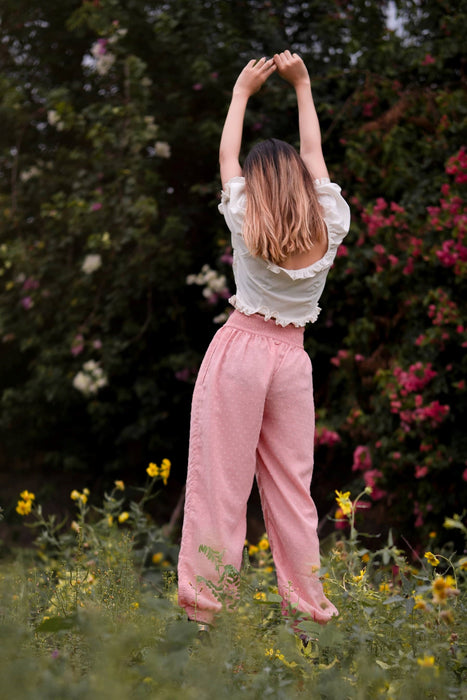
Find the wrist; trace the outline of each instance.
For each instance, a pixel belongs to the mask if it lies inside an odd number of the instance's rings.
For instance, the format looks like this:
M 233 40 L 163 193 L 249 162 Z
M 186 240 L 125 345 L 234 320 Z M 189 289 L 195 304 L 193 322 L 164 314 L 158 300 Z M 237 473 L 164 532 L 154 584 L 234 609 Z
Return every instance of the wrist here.
M 309 78 L 302 78 L 304 79 L 297 80 L 293 85 L 296 91 L 297 90 L 306 89 L 306 90 L 310 89 L 311 91 L 311 82 Z
M 232 99 L 243 100 L 248 101 L 248 100 L 252 93 L 246 89 L 241 87 L 236 87 L 234 86 L 232 93 Z

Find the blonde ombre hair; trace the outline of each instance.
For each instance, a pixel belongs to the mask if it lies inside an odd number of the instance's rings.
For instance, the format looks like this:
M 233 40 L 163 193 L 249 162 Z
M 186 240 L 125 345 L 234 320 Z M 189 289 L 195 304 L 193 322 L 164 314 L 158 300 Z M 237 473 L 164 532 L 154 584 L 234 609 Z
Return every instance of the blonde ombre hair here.
M 280 265 L 291 255 L 308 251 L 316 244 L 327 241 L 327 232 L 311 176 L 305 164 L 295 149 L 285 142 L 275 139 L 269 139 L 254 146 L 245 159 L 243 173 L 245 178 L 246 208 L 243 230 L 245 244 L 252 255 Z

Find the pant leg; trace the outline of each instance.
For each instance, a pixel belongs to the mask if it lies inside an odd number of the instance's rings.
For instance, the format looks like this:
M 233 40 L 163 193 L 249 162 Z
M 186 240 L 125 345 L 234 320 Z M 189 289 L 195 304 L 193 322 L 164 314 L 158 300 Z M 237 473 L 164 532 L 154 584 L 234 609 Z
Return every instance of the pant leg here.
M 186 499 L 181 547 L 178 567 L 179 589 L 179 604 L 185 608 L 189 617 L 202 622 L 210 622 L 221 605 L 207 585 L 196 580 L 199 575 L 215 583 L 217 579 L 215 565 L 198 550 L 201 543 L 223 553 L 223 564 L 231 564 L 239 570 L 246 533 L 246 511 L 256 469 L 256 452 L 262 421 L 265 399 L 274 365 L 274 355 L 271 351 L 272 340 L 224 325 L 216 335 L 209 348 L 200 370 L 193 397 Z
M 266 526 L 277 571 L 279 593 L 301 612 L 319 622 L 326 622 L 338 611 L 324 595 L 321 583 L 315 572 L 320 567 L 319 544 L 317 533 L 318 518 L 316 508 L 310 494 L 313 465 L 314 435 L 314 409 L 311 362 L 303 348 L 291 347 L 274 376 L 266 399 L 261 433 L 258 448 L 257 479 L 262 502 Z

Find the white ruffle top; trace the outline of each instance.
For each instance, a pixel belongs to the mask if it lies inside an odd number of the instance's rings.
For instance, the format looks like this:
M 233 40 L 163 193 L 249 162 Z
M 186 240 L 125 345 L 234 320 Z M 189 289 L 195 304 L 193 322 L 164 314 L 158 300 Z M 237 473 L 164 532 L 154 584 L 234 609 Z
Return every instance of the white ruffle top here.
M 315 181 L 315 189 L 321 205 L 328 235 L 328 248 L 323 257 L 309 266 L 301 269 L 287 269 L 250 254 L 243 239 L 242 230 L 246 204 L 245 185 L 244 177 L 233 177 L 225 186 L 218 209 L 224 216 L 231 235 L 233 254 L 233 270 L 237 293 L 228 300 L 238 311 L 248 315 L 258 313 L 264 315 L 265 320 L 274 319 L 278 325 L 285 326 L 291 324 L 300 327 L 317 320 L 320 310 L 318 303 L 323 291 L 328 273 L 333 263 L 339 246 L 348 232 L 350 225 L 350 210 L 348 204 L 341 195 L 341 188 L 326 177 Z

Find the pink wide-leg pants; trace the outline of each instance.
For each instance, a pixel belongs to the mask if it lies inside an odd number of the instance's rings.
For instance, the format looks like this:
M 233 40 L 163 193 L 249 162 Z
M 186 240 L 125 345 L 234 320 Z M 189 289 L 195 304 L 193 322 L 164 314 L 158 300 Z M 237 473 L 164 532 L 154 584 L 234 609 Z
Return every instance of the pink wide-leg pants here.
M 327 622 L 338 611 L 325 596 L 316 571 L 320 565 L 316 507 L 310 495 L 314 442 L 314 409 L 311 360 L 303 348 L 303 329 L 291 325 L 283 327 L 258 315 L 247 316 L 235 310 L 226 323 L 216 334 L 209 347 L 200 369 L 193 396 L 186 498 L 182 539 L 178 566 L 179 603 L 193 620 L 210 623 L 222 605 L 198 576 L 216 582 L 217 576 L 214 563 L 197 550 L 202 543 L 223 554 L 223 562 L 240 569 L 246 532 L 246 510 L 255 475 L 258 483 L 266 528 L 277 573 L 279 594 L 300 612 L 319 622 Z

